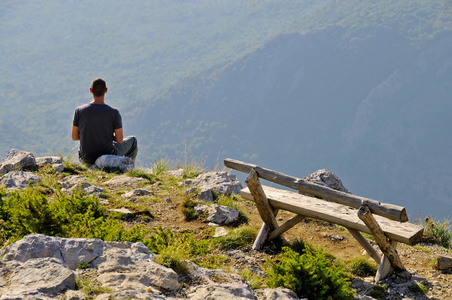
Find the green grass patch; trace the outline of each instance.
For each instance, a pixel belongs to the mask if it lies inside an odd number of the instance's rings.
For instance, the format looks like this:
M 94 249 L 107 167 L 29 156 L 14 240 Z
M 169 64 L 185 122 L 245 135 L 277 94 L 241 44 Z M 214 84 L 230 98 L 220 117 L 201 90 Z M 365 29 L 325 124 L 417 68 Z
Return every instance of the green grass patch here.
M 360 277 L 364 277 L 375 276 L 376 273 L 378 269 L 378 265 L 373 261 L 369 261 L 369 259 L 365 258 L 356 258 L 351 260 L 346 263 L 346 266 L 352 274 Z
M 228 235 L 223 237 L 213 238 L 213 242 L 215 246 L 221 249 L 238 249 L 246 247 L 251 245 L 254 241 L 257 235 L 257 231 L 246 225 L 237 228 L 230 231 Z

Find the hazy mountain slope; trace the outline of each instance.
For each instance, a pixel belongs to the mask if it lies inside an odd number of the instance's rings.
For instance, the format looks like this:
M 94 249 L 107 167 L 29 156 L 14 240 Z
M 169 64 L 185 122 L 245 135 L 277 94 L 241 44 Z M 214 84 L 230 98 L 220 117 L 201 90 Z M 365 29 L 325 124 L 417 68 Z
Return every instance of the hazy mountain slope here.
M 169 155 L 182 156 L 184 149 L 183 140 L 187 140 L 190 153 L 208 153 L 211 165 L 227 156 L 248 161 L 301 177 L 320 168 L 327 168 L 336 173 L 354 193 L 407 206 L 412 217 L 428 214 L 447 217 L 451 208 L 450 169 L 452 162 L 447 150 L 451 145 L 449 139 L 452 127 L 448 122 L 452 108 L 450 98 L 452 86 L 452 33 L 442 34 L 420 49 L 395 30 L 375 27 L 365 43 L 354 46 L 352 53 L 344 42 L 345 28 L 332 28 L 302 35 L 297 33 L 278 36 L 253 53 L 222 68 L 176 86 L 165 94 L 155 106 L 143 112 L 136 125 L 142 124 L 148 134 L 141 133 L 144 144 L 150 146 L 149 150 L 162 156 Z M 364 30 L 357 35 L 365 35 L 368 31 Z
M 327 1 L 290 1 L 281 6 L 277 0 L 231 1 L 216 0 L 168 1 L 150 0 L 134 1 L 133 5 L 122 1 L 64 1 L 52 2 L 40 0 L 28 1 L 19 0 L 0 2 L 0 36 L 2 43 L 0 50 L 0 98 L 2 105 L 0 120 L 8 119 L 28 134 L 35 136 L 35 129 L 40 128 L 39 139 L 23 139 L 10 132 L 9 137 L 18 141 L 12 145 L 0 144 L 0 152 L 6 153 L 10 148 L 27 146 L 30 150 L 40 153 L 57 139 L 62 151 L 67 152 L 72 148 L 68 133 L 74 107 L 90 99 L 88 87 L 93 77 L 100 76 L 106 79 L 110 87 L 109 98 L 110 103 L 133 116 L 134 109 L 152 103 L 156 94 L 182 79 L 217 65 L 221 65 L 254 50 L 269 37 L 285 30 L 292 22 L 316 9 Z

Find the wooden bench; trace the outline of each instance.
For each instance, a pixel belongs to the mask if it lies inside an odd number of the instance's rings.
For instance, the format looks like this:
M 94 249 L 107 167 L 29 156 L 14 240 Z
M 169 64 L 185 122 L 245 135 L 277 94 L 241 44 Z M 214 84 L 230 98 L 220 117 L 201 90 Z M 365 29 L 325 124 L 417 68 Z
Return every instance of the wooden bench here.
M 411 275 L 404 267 L 396 250 L 397 242 L 413 245 L 418 242 L 423 234 L 423 227 L 407 222 L 408 218 L 405 208 L 350 194 L 305 181 L 304 180 L 254 165 L 231 159 L 225 159 L 224 163 L 226 167 L 247 173 L 246 183 L 248 187 L 241 190 L 240 195 L 245 199 L 254 201 L 263 222 L 261 229 L 253 245 L 253 249 L 257 250 L 261 248 L 264 243 L 277 237 L 307 217 L 313 218 L 344 226 L 363 247 L 367 252 L 379 265 L 375 281 L 379 281 L 393 272 L 400 276 L 408 279 Z M 280 209 L 295 213 L 294 217 L 282 225 L 278 225 L 275 217 Z M 261 185 L 259 178 L 267 180 L 293 189 L 298 192 L 289 191 Z M 376 243 L 380 248 L 382 255 L 377 251 L 361 233 L 363 232 L 373 235 Z

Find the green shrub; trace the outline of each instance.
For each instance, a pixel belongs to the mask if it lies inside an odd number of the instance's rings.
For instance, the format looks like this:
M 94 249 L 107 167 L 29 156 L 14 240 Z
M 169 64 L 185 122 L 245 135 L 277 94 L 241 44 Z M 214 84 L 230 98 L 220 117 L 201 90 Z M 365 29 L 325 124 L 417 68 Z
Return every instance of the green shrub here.
M 291 289 L 301 298 L 305 297 L 309 299 L 354 299 L 354 292 L 349 289 L 350 279 L 345 272 L 342 266 L 334 262 L 322 251 L 314 251 L 310 246 L 306 246 L 303 254 L 298 253 L 287 247 L 283 247 L 283 253 L 278 262 L 269 262 L 270 266 L 268 270 L 268 286 L 274 288 L 282 286 Z
M 0 244 L 10 243 L 19 240 L 24 236 L 33 233 L 40 233 L 53 236 L 67 237 L 96 238 L 109 241 L 141 241 L 149 231 L 145 231 L 143 227 L 136 225 L 127 230 L 114 215 L 105 215 L 105 209 L 100 203 L 98 197 L 88 196 L 81 192 L 74 190 L 71 197 L 57 191 L 51 202 L 38 189 L 28 188 L 23 191 L 15 191 L 6 196 L 5 190 L 0 190 L 0 218 L 1 222 L 0 233 Z

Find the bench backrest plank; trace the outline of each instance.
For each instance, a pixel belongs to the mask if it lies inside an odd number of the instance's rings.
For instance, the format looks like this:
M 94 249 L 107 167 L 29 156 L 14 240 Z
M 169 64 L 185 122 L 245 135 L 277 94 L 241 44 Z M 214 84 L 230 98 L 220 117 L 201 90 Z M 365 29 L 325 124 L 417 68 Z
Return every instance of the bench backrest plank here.
M 254 169 L 260 178 L 297 190 L 302 193 L 308 194 L 356 208 L 360 208 L 362 204 L 367 204 L 372 213 L 383 216 L 392 220 L 404 222 L 408 221 L 408 217 L 405 208 L 400 206 L 384 203 L 371 199 L 350 194 L 319 185 L 308 182 L 302 179 L 264 168 L 254 165 L 231 159 L 225 159 L 224 163 L 226 167 L 247 173 Z
M 322 220 L 337 224 L 342 226 L 371 234 L 369 228 L 361 221 L 357 215 L 358 210 L 354 208 L 339 204 L 285 190 L 282 190 L 266 186 L 263 186 L 265 194 L 272 207 L 286 210 L 304 216 Z M 407 222 L 402 222 L 391 220 L 377 215 L 375 218 L 389 239 L 411 245 L 415 244 L 421 237 L 423 232 L 423 228 L 414 224 Z M 248 188 L 241 190 L 241 196 L 245 199 L 254 201 Z

